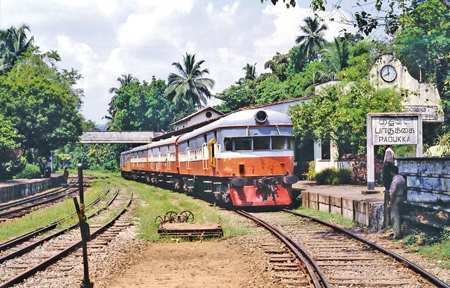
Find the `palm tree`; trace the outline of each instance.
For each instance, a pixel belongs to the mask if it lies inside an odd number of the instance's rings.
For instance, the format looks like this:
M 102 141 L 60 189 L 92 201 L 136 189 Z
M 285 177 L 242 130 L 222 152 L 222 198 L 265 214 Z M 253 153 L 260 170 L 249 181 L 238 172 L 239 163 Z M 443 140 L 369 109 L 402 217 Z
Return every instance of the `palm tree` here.
M 109 93 L 114 93 L 113 97 L 112 97 L 110 102 L 108 112 L 110 114 L 103 117 L 109 121 L 106 124 L 108 132 L 110 130 L 116 130 L 115 119 L 120 110 L 120 109 L 117 104 L 118 98 L 119 100 L 119 96 L 116 92 L 120 89 L 119 88 L 113 87 L 109 89 Z M 138 79 L 132 76 L 132 74 L 124 74 L 117 78 L 118 83 L 119 81 L 120 83 L 120 88 L 131 84 L 134 83 L 139 83 Z
M 30 31 L 29 26 L 23 25 L 18 29 L 12 26 L 12 27 L 6 30 L 0 30 L 0 74 L 2 74 L 9 70 L 14 64 L 18 57 L 24 53 L 27 49 L 33 45 L 34 39 L 33 35 L 29 40 L 26 34 L 26 31 Z
M 317 53 L 318 49 L 322 48 L 322 45 L 326 42 L 323 36 L 323 31 L 327 30 L 328 28 L 326 24 L 321 25 L 318 17 L 313 18 L 308 17 L 303 20 L 306 25 L 304 26 L 299 26 L 304 35 L 299 36 L 295 39 L 296 44 L 301 44 L 303 50 L 307 57 L 312 61 L 317 58 Z
M 173 62 L 172 65 L 176 67 L 179 73 L 180 74 L 171 73 L 168 78 L 168 87 L 165 92 L 169 99 L 173 101 L 174 103 L 179 105 L 184 103 L 185 104 L 196 107 L 202 107 L 207 102 L 207 98 L 211 98 L 211 92 L 208 90 L 213 88 L 215 81 L 209 78 L 204 78 L 204 75 L 209 73 L 208 69 L 201 69 L 201 65 L 206 61 L 201 60 L 196 63 L 195 56 L 187 53 L 183 58 L 183 63 Z
M 277 54 L 273 56 L 272 60 L 267 61 L 264 65 L 265 70 L 266 69 L 271 69 L 273 75 L 274 75 L 281 81 L 287 80 L 286 79 L 286 77 L 285 72 L 288 66 L 289 62 L 289 55 L 287 54 L 282 54 L 278 52 L 275 53 Z
M 138 79 L 132 76 L 132 74 L 124 74 L 117 78 L 118 83 L 119 81 L 121 85 L 121 87 L 128 85 L 132 83 L 140 81 Z M 118 89 L 119 88 L 113 87 L 109 89 L 109 93 L 115 93 Z
M 243 66 L 243 70 L 245 70 L 245 76 L 242 78 L 240 78 L 240 81 L 243 82 L 248 80 L 253 81 L 255 80 L 257 76 L 256 75 L 256 62 L 254 65 L 250 65 L 248 62 L 244 68 Z
M 350 45 L 349 41 L 343 38 L 334 38 L 334 42 L 332 48 L 323 49 L 322 54 L 324 58 L 324 61 L 327 65 L 327 73 L 329 78 L 333 80 L 338 78 L 338 73 L 349 65 L 348 63 L 350 56 Z

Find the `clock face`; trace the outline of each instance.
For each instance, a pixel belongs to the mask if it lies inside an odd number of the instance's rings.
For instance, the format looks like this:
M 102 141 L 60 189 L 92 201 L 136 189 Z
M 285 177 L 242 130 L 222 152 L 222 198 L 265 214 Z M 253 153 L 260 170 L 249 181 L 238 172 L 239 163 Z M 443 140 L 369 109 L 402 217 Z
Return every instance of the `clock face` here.
M 381 76 L 382 79 L 387 82 L 392 82 L 396 79 L 397 73 L 394 67 L 390 65 L 385 65 L 381 70 L 380 72 Z

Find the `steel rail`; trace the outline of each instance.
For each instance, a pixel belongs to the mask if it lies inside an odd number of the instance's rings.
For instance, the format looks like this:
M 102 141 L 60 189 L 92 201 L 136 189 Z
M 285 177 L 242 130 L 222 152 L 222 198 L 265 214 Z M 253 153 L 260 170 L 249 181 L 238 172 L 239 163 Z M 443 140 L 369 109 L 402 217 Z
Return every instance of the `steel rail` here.
M 56 232 L 29 245 L 2 257 L 0 257 L 0 264 L 6 261 L 23 255 L 30 251 L 46 242 L 67 232 L 77 228 L 80 224 L 76 223 L 62 230 Z M 91 215 L 86 218 L 89 219 L 97 215 L 111 205 L 114 200 L 117 196 L 119 192 L 118 189 L 115 195 L 112 200 L 108 203 L 107 207 L 104 207 L 98 210 Z M 23 242 L 26 241 L 21 238 L 20 240 Z M 42 232 L 38 232 L 37 234 L 41 233 Z
M 16 284 L 20 283 L 29 277 L 40 271 L 45 269 L 56 262 L 65 257 L 78 248 L 82 246 L 82 240 L 70 246 L 64 250 L 48 259 L 35 266 L 10 280 L 0 283 L 0 288 L 6 288 Z M 90 235 L 90 240 L 94 239 L 101 234 L 107 229 L 113 225 L 119 218 L 121 216 L 127 211 L 132 202 L 133 198 L 133 194 L 132 193 L 130 199 L 126 207 L 111 220 L 106 224 L 91 234 Z
M 284 212 L 296 215 L 302 217 L 310 219 L 323 225 L 327 226 L 363 243 L 383 253 L 384 254 L 392 257 L 412 270 L 417 273 L 424 278 L 437 287 L 446 288 L 450 288 L 450 286 L 435 276 L 403 257 L 391 251 L 386 249 L 379 245 L 353 233 L 347 229 L 334 225 L 313 217 L 297 212 L 286 209 L 283 209 Z
M 331 287 L 326 279 L 326 278 L 317 264 L 310 256 L 307 252 L 294 241 L 287 236 L 279 230 L 266 222 L 248 213 L 241 210 L 233 210 L 237 213 L 256 222 L 259 225 L 264 227 L 279 239 L 290 248 L 290 249 L 297 257 L 303 264 L 307 271 L 315 288 L 326 288 Z
M 63 218 L 51 223 L 48 225 L 34 230 L 23 234 L 12 239 L 0 243 L 0 252 L 10 248 L 18 245 L 42 233 L 44 233 L 52 230 L 56 228 L 58 224 L 62 223 L 63 221 L 76 215 L 76 213 L 73 213 Z M 98 203 L 102 197 L 106 196 L 110 191 L 110 190 L 111 189 L 107 188 L 104 194 L 97 198 L 85 207 L 87 207 L 92 206 Z

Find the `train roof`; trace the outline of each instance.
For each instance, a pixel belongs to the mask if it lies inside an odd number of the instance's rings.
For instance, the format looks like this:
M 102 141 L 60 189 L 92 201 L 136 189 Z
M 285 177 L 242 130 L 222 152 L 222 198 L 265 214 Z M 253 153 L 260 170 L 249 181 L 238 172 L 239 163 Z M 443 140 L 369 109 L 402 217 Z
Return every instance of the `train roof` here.
M 223 127 L 242 126 L 249 126 L 272 125 L 292 125 L 290 117 L 284 113 L 276 110 L 277 109 L 269 109 L 272 107 L 265 107 L 263 108 L 257 108 L 240 111 L 234 113 L 223 117 L 214 122 L 204 126 L 191 132 L 185 134 L 180 137 L 179 142 L 185 141 L 205 133 L 205 132 Z M 268 117 L 266 122 L 262 124 L 258 124 L 255 119 L 255 114 L 261 110 L 266 112 Z
M 168 137 L 172 137 L 176 135 L 179 135 L 190 132 L 196 129 L 204 126 L 212 122 L 218 121 L 220 118 L 227 117 L 232 114 L 247 110 L 251 110 L 259 108 L 267 108 L 265 107 L 271 108 L 278 105 L 300 103 L 304 101 L 308 101 L 319 96 L 315 95 L 311 95 L 297 98 L 286 99 L 274 102 L 261 104 L 257 105 L 244 107 L 239 109 L 235 111 L 232 111 L 226 114 L 210 119 L 204 121 L 175 131 L 170 131 L 164 134 L 155 137 L 152 141 L 160 141 L 160 139 L 167 139 Z

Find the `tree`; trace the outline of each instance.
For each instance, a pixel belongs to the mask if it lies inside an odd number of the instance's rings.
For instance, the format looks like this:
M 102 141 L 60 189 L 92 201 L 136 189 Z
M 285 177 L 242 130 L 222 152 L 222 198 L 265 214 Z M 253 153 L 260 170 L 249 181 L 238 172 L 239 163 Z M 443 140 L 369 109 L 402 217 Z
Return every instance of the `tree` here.
M 114 103 L 111 102 L 109 112 L 114 111 L 115 115 L 108 116 L 111 120 L 107 122 L 108 130 L 129 131 L 169 131 L 170 125 L 178 115 L 184 116 L 188 113 L 192 112 L 191 107 L 187 106 L 178 106 L 164 96 L 167 88 L 164 80 L 153 78 L 151 82 L 133 82 L 127 85 L 121 87 L 115 91 L 116 95 Z M 114 105 L 114 109 L 112 109 L 111 105 Z
M 366 114 L 372 112 L 400 112 L 402 107 L 401 103 L 405 96 L 404 92 L 391 89 L 377 89 L 366 81 L 354 82 L 348 87 L 336 85 L 330 87 L 323 90 L 319 96 L 302 105 L 297 104 L 287 111 L 294 125 L 294 133 L 299 136 L 302 142 L 313 140 L 318 140 L 323 143 L 335 140 L 342 155 L 348 153 L 361 153 L 366 146 Z
M 0 75 L 10 70 L 13 66 L 18 57 L 25 53 L 33 44 L 34 40 L 33 35 L 29 40 L 26 34 L 26 31 L 29 31 L 29 26 L 23 25 L 18 29 L 13 26 L 6 30 L 0 30 Z
M 6 179 L 10 178 L 15 175 L 22 170 L 25 166 L 25 158 L 21 155 L 20 150 L 16 150 L 21 146 L 16 141 L 22 137 L 18 133 L 17 129 L 15 129 L 12 123 L 8 120 L 0 113 L 0 179 Z
M 68 143 L 77 141 L 82 132 L 82 117 L 80 113 L 81 105 L 82 90 L 73 87 L 81 76 L 74 71 L 59 71 L 53 64 L 59 57 L 55 51 L 39 54 L 34 50 L 29 50 L 19 59 L 8 73 L 0 77 L 0 113 L 9 119 L 20 135 L 24 136 L 20 141 L 21 146 L 26 152 L 34 151 L 35 155 L 34 162 L 39 156 L 49 157 L 51 151 L 63 146 Z
M 288 67 L 289 61 L 289 55 L 287 54 L 282 54 L 276 51 L 276 55 L 272 56 L 272 60 L 267 61 L 264 65 L 265 70 L 266 69 L 271 69 L 273 75 L 274 75 L 281 81 L 285 81 L 286 79 L 286 74 L 285 74 Z
M 402 0 L 377 0 L 368 4 L 359 1 L 355 1 L 355 5 L 361 9 L 354 13 L 352 19 L 338 19 L 339 21 L 358 27 L 359 31 L 368 35 L 375 29 L 381 26 L 384 26 L 387 33 L 392 35 L 405 25 L 405 21 L 408 17 L 408 13 L 417 5 L 426 2 L 417 0 L 412 1 Z M 325 5 L 327 2 L 323 0 L 312 0 L 310 5 L 314 12 L 325 11 L 326 9 Z M 450 0 L 440 0 L 440 3 L 445 6 L 444 11 L 450 11 Z M 295 7 L 297 0 L 283 0 L 288 9 L 291 6 Z M 330 5 L 335 9 L 341 9 L 340 5 L 341 1 L 337 1 Z M 274 6 L 280 0 L 270 0 Z M 372 15 L 370 11 L 375 9 L 376 15 Z M 268 0 L 261 0 L 261 3 L 263 3 Z M 336 19 L 332 18 L 330 20 L 334 21 Z
M 320 25 L 320 21 L 318 17 L 310 18 L 312 17 L 306 17 L 303 21 L 305 22 L 305 26 L 300 26 L 301 31 L 305 34 L 298 36 L 295 40 L 296 44 L 301 44 L 302 49 L 307 58 L 311 61 L 317 58 L 317 52 L 323 45 L 326 41 L 323 37 L 323 31 L 327 30 L 328 28 L 326 24 Z
M 195 58 L 195 54 L 193 55 L 187 53 L 183 58 L 183 63 L 175 62 L 171 64 L 178 69 L 179 74 L 171 73 L 168 78 L 168 87 L 166 90 L 166 95 L 176 104 L 182 106 L 186 104 L 191 107 L 203 107 L 211 96 L 211 92 L 208 90 L 213 88 L 215 81 L 209 78 L 204 78 L 204 75 L 209 74 L 209 69 L 201 69 L 201 65 L 206 61 L 202 60 L 196 62 Z
M 243 84 L 238 84 L 230 86 L 230 87 L 215 95 L 214 97 L 225 102 L 221 104 L 214 107 L 217 108 L 216 109 L 224 113 L 232 112 L 244 107 L 250 106 L 255 104 L 255 98 L 253 90 L 249 89 Z
M 133 74 L 124 74 L 117 78 L 117 81 L 121 84 L 120 88 L 121 87 L 128 85 L 132 83 L 138 82 L 140 81 L 136 78 L 131 75 Z M 109 93 L 111 93 L 111 94 L 116 92 L 118 88 L 114 87 L 113 87 L 109 89 Z
M 394 40 L 394 47 L 395 54 L 407 67 L 412 76 L 419 80 L 419 70 L 421 71 L 422 81 L 427 82 L 431 82 L 435 80 L 436 65 L 435 61 L 442 55 L 448 55 L 450 51 L 450 12 L 439 0 L 430 0 L 423 3 L 418 4 L 409 14 L 405 27 L 398 31 Z
M 323 71 L 329 79 L 334 80 L 338 79 L 338 73 L 349 65 L 350 49 L 350 42 L 343 38 L 334 38 L 334 42 L 330 45 L 331 47 L 323 49 L 321 53 L 323 56 L 323 60 L 327 67 L 326 71 Z

